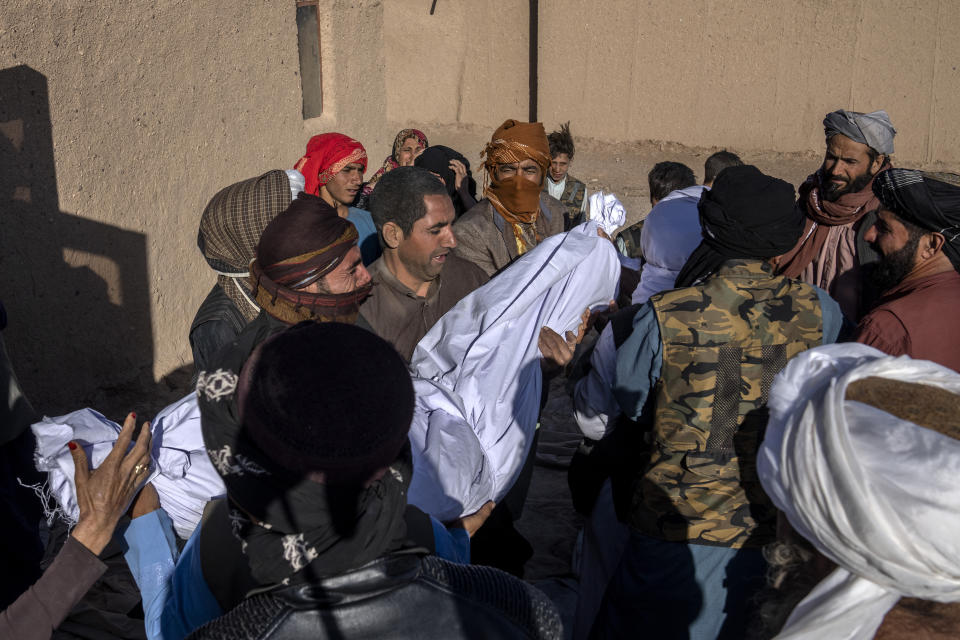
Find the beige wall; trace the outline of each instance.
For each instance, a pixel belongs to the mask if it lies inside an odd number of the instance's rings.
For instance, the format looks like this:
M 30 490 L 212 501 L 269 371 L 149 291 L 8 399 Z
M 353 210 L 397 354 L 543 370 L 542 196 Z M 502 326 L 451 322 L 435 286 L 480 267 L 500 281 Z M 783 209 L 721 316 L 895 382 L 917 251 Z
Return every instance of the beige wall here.
M 219 188 L 272 168 L 293 166 L 310 134 L 337 127 L 361 138 L 387 138 L 382 54 L 368 55 L 381 38 L 382 10 L 378 2 L 321 1 L 323 47 L 327 114 L 318 119 L 302 121 L 294 1 L 237 0 L 223 3 L 159 0 L 148 3 L 6 0 L 0 9 L 0 166 L 0 294 L 11 320 L 4 336 L 24 387 L 41 410 L 69 406 L 98 387 L 160 376 L 192 359 L 186 335 L 194 314 L 215 279 L 196 247 L 197 220 L 205 204 Z
M 579 2 L 575 0 L 541 0 L 540 117 L 549 123 L 571 119 L 576 134 L 593 138 L 670 140 L 687 144 L 782 151 L 816 150 L 822 147 L 821 119 L 837 107 L 866 111 L 886 108 L 899 132 L 896 142 L 897 159 L 907 162 L 960 161 L 960 128 L 954 115 L 960 110 L 960 38 L 960 3 L 934 0 L 783 0 L 767 2 L 731 2 L 727 0 L 655 0 L 651 2 Z
M 767 2 L 737 2 L 730 0 L 609 0 L 601 2 L 574 0 L 539 0 L 539 118 L 551 127 L 570 119 L 576 136 L 604 140 L 663 140 L 698 146 L 789 152 L 819 150 L 822 146 L 822 117 L 832 109 L 888 110 L 899 133 L 896 148 L 900 163 L 960 163 L 960 130 L 955 116 L 960 107 L 960 3 L 949 0 L 779 0 Z M 387 119 L 399 127 L 408 122 L 497 126 L 507 117 L 525 118 L 528 112 L 527 77 L 528 2 L 524 0 L 438 0 L 435 16 L 428 15 L 431 0 L 386 0 L 383 40 L 387 51 Z
M 395 123 L 417 122 L 450 124 L 461 123 L 488 126 L 492 131 L 507 118 L 526 119 L 528 114 L 528 3 L 524 0 L 507 0 L 500 2 L 485 0 L 438 0 L 434 15 L 428 13 L 433 0 L 388 0 L 384 6 L 384 48 L 389 52 L 386 58 L 387 119 Z

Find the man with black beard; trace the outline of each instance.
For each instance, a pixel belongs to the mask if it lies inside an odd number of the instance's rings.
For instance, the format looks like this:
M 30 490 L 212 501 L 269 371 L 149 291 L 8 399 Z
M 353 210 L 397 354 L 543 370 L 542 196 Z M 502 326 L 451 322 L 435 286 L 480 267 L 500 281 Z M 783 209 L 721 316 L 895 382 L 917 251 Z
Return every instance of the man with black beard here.
M 779 273 L 788 277 L 797 278 L 826 290 L 840 305 L 843 312 L 852 321 L 858 321 L 869 308 L 876 294 L 863 286 L 862 267 L 875 262 L 877 258 L 863 237 L 874 221 L 873 213 L 879 206 L 871 188 L 872 181 L 879 171 L 890 167 L 895 131 L 885 110 L 867 113 L 839 110 L 826 115 L 824 121 L 826 149 L 823 165 L 799 187 L 798 205 L 807 217 L 805 229 L 797 246 L 776 261 Z
M 881 257 L 870 276 L 883 294 L 877 305 L 859 324 L 856 340 L 893 355 L 908 355 L 913 358 L 931 360 L 960 372 L 960 343 L 956 331 L 956 319 L 960 314 L 960 226 L 960 176 L 948 174 L 930 174 L 904 169 L 891 169 L 880 174 L 874 182 L 873 191 L 881 204 L 875 224 L 866 232 L 865 239 Z

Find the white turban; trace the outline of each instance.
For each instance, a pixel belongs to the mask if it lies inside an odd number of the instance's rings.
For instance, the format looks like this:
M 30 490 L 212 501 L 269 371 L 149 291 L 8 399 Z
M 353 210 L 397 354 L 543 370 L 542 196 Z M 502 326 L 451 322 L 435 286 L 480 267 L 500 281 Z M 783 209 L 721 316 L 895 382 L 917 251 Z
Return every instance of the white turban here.
M 848 639 L 872 638 L 884 617 L 903 595 L 946 603 L 960 600 L 960 441 L 896 417 L 874 407 L 845 399 L 847 385 L 856 380 L 874 376 L 933 386 L 960 394 L 960 374 L 934 363 L 887 355 L 866 345 L 847 343 L 814 348 L 792 359 L 775 380 L 769 396 L 770 420 L 758 458 L 758 471 L 764 490 L 785 514 L 794 529 L 839 566 L 795 608 L 777 638 Z
M 618 228 L 624 225 L 626 221 L 626 212 L 622 204 L 619 200 L 613 193 L 605 194 L 600 190 L 589 197 L 589 220 L 596 221 L 604 230 L 607 234 L 612 236 L 613 232 Z

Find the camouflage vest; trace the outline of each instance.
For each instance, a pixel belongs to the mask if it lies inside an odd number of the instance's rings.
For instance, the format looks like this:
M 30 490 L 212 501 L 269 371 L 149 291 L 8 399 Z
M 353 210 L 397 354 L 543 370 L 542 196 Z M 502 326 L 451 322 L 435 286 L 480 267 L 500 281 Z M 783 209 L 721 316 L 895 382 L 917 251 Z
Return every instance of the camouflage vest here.
M 773 275 L 769 267 L 759 260 L 731 260 L 701 285 L 665 292 L 651 298 L 661 333 L 663 352 L 661 375 L 655 389 L 651 456 L 634 494 L 631 522 L 640 532 L 662 539 L 728 547 L 759 546 L 773 541 L 776 510 L 762 490 L 756 474 L 756 456 L 767 420 L 766 400 L 772 380 L 792 356 L 822 343 L 822 319 L 820 301 L 813 286 Z
M 568 174 L 565 179 L 566 180 L 564 189 L 559 200 L 565 205 L 565 218 L 564 231 L 567 231 L 581 222 L 580 215 L 586 191 L 585 184 L 577 180 Z M 546 181 L 545 179 L 543 191 L 547 192 Z

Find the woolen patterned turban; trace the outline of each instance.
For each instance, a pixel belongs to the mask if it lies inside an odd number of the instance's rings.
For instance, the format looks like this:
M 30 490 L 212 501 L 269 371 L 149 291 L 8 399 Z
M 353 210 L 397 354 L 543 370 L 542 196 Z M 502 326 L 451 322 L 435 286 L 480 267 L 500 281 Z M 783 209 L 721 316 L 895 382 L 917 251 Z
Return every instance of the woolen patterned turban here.
M 257 258 L 250 266 L 250 279 L 257 303 L 272 316 L 291 325 L 303 320 L 354 322 L 361 302 L 368 296 L 373 284 L 368 283 L 357 290 L 340 294 L 304 292 L 303 288 L 319 280 L 339 266 L 351 248 L 357 245 L 358 234 L 353 224 L 337 215 L 336 210 L 317 196 L 302 194 L 286 210 L 276 217 L 263 232 L 257 250 Z
M 336 268 L 351 247 L 357 244 L 358 234 L 354 226 L 347 220 L 338 216 L 336 210 L 317 196 L 302 196 L 292 202 L 288 208 L 266 226 L 257 248 L 257 260 L 266 275 L 276 283 L 291 289 L 300 289 L 318 280 Z

